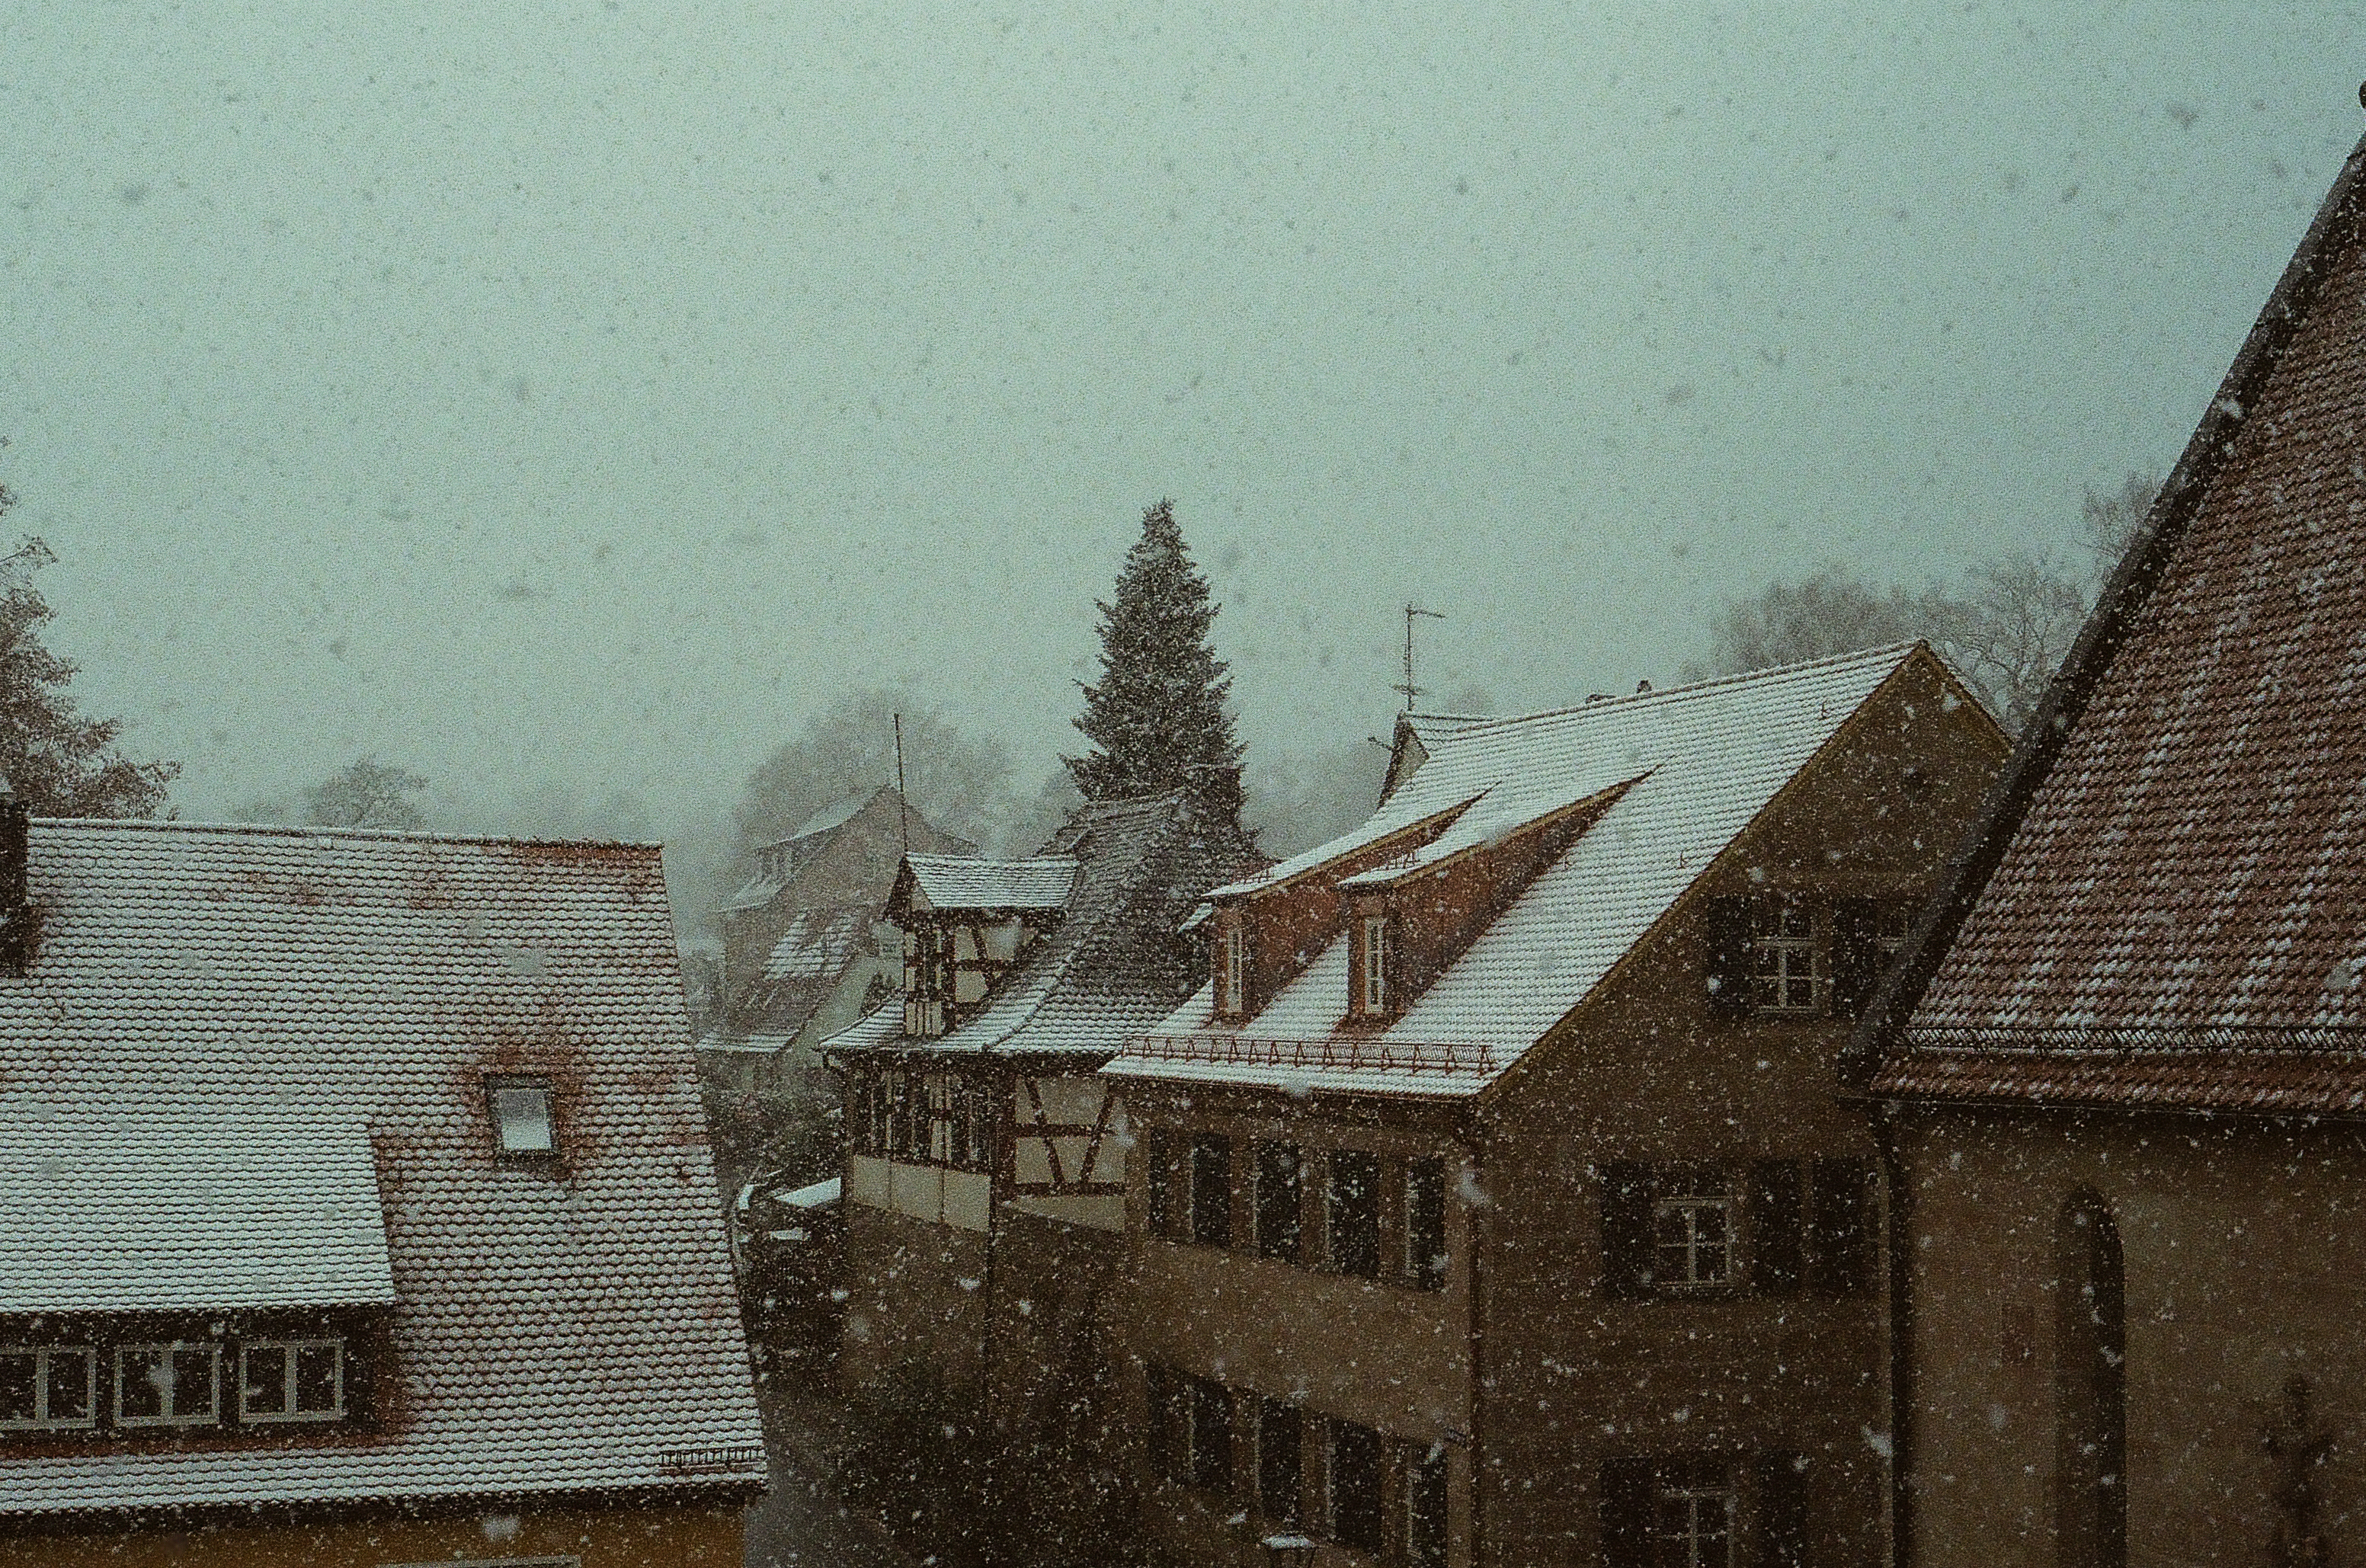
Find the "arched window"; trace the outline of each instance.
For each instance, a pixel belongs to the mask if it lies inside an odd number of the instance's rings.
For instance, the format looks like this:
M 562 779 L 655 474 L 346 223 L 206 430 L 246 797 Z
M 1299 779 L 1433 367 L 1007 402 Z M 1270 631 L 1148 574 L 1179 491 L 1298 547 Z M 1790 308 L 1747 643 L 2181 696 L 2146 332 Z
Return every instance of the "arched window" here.
M 2059 1568 L 2125 1568 L 2127 1540 L 2124 1269 L 2121 1239 L 2107 1208 L 2097 1194 L 2080 1191 L 2065 1205 L 2059 1228 L 2056 1377 L 2057 1411 L 2056 1533 Z

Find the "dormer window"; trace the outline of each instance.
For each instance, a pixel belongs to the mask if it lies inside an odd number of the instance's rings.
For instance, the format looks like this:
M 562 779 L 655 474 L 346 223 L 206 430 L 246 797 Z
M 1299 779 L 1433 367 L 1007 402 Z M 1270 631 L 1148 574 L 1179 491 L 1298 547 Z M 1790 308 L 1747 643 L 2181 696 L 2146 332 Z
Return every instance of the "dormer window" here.
M 1391 919 L 1385 911 L 1365 913 L 1359 916 L 1355 970 L 1357 982 L 1353 1010 L 1359 1016 L 1375 1018 L 1387 1016 L 1392 998 Z
M 119 1345 L 116 1353 L 116 1423 L 123 1427 L 212 1425 L 218 1420 L 220 1348 L 213 1341 Z
M 1245 1016 L 1249 1010 L 1246 991 L 1248 966 L 1246 922 L 1236 915 L 1220 923 L 1216 945 L 1216 1011 L 1222 1016 L 1237 1018 Z
M 282 1341 L 248 1341 L 241 1348 L 241 1418 L 252 1422 L 304 1422 L 334 1420 L 344 1415 L 343 1344 L 334 1338 Z
M 96 1419 L 96 1348 L 88 1345 L 60 1347 L 0 1346 L 0 1430 L 91 1427 Z
M 547 1158 L 555 1155 L 556 1149 L 551 1086 L 546 1079 L 504 1078 L 488 1081 L 489 1106 L 499 1152 L 506 1157 L 516 1159 Z

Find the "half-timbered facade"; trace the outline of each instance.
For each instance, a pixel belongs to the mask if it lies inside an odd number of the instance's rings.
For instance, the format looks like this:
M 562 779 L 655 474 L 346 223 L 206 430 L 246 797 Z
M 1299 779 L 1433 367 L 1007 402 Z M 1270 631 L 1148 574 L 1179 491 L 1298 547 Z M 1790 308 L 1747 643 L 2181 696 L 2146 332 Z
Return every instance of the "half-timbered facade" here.
M 1898 1416 L 1909 1560 L 1923 1568 L 2123 1568 L 2126 1564 L 2327 1564 L 2366 1554 L 2366 1343 L 2357 1325 L 2366 1247 L 2366 144 L 2353 152 L 2022 741 L 1992 809 L 1864 1033 L 1854 1067 L 1910 1201 L 1897 1217 Z
M 1007 1443 L 1064 1445 L 1098 1422 L 1111 1273 L 1121 1255 L 1130 1130 L 1097 1071 L 1124 1039 L 1162 1019 L 1200 980 L 1199 943 L 1177 930 L 1206 891 L 1263 863 L 1240 823 L 1237 773 L 1206 768 L 1185 790 L 1082 807 L 1032 858 L 910 855 L 896 875 L 886 915 L 903 935 L 902 998 L 827 1044 L 844 1075 L 848 1139 L 844 1185 L 850 1293 L 841 1368 L 851 1384 L 917 1376 L 971 1409 Z M 1076 1474 L 1092 1470 L 1107 1446 L 1084 1443 Z
M 1926 892 L 2006 750 L 1998 728 L 1942 660 L 1917 644 L 1510 719 L 1410 716 L 1400 724 L 1384 802 L 1361 829 L 1213 892 L 1194 924 L 1206 943 L 1207 985 L 1108 1066 L 1145 1156 L 1132 1172 L 1129 1221 L 1137 1258 L 1126 1367 L 1150 1549 L 1177 1562 L 1255 1564 L 1276 1550 L 1310 1551 L 1324 1568 L 1604 1562 L 1612 1564 L 1876 1563 L 1884 1549 L 1883 1368 L 1873 1141 L 1833 1090 L 1834 1061 L 1907 908 Z
M 762 1490 L 767 1466 L 705 1139 L 657 846 L 450 839 L 405 834 L 28 818 L 0 804 L 0 1564 L 389 1564 L 498 1558 L 583 1567 L 739 1562 L 741 1506 Z

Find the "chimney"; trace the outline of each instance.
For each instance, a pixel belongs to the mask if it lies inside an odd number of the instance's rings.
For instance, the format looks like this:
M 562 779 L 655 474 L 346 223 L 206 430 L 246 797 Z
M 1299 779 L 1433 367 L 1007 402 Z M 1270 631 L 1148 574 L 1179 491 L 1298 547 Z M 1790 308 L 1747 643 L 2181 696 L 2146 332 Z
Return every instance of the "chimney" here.
M 1240 768 L 1237 764 L 1191 764 L 1185 769 L 1185 794 L 1187 805 L 1196 815 L 1216 822 L 1237 826 L 1243 797 Z
M 21 977 L 27 973 L 32 954 L 34 920 L 28 897 L 29 806 L 16 795 L 5 778 L 0 778 L 0 974 Z

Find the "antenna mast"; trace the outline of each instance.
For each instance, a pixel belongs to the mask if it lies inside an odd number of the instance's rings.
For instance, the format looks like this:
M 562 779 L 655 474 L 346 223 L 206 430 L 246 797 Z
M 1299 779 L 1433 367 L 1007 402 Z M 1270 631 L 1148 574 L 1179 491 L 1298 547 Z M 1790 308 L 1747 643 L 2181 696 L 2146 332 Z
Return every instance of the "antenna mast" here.
M 907 857 L 909 852 L 908 813 L 908 801 L 906 795 L 904 752 L 899 711 L 893 716 L 900 835 L 902 852 Z
M 1414 620 L 1417 616 L 1445 620 L 1443 614 L 1425 610 L 1409 602 L 1403 607 L 1405 626 L 1403 682 L 1391 688 L 1405 695 L 1405 712 L 1412 713 L 1417 696 L 1425 691 L 1414 682 Z

